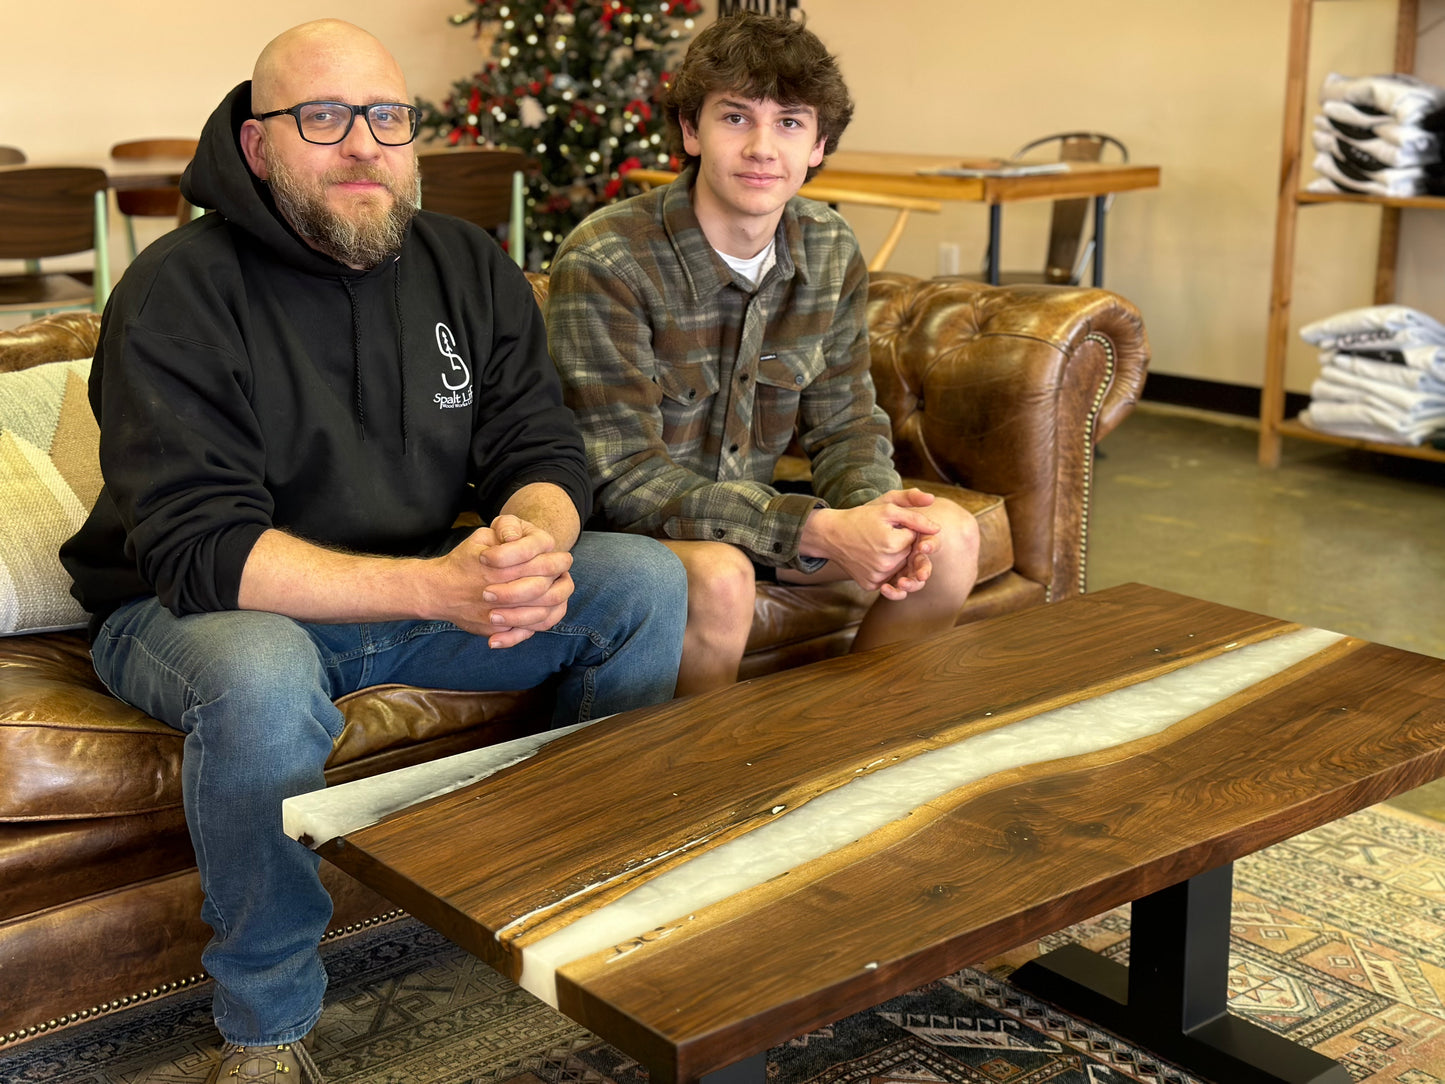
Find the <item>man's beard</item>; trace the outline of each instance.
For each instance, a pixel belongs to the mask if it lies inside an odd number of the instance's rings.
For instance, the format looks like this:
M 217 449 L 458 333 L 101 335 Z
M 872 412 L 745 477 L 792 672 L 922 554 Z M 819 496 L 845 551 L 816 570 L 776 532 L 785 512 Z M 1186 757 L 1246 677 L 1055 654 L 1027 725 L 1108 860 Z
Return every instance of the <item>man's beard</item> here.
M 264 149 L 270 188 L 280 213 L 300 235 L 320 251 L 351 267 L 372 268 L 399 253 L 409 224 L 420 204 L 419 174 L 413 153 L 409 177 L 394 177 L 376 166 L 358 165 L 329 171 L 316 182 L 308 182 L 291 171 L 267 142 Z M 362 180 L 381 184 L 392 197 L 385 210 L 367 200 L 352 206 L 350 218 L 330 208 L 325 199 L 331 184 Z

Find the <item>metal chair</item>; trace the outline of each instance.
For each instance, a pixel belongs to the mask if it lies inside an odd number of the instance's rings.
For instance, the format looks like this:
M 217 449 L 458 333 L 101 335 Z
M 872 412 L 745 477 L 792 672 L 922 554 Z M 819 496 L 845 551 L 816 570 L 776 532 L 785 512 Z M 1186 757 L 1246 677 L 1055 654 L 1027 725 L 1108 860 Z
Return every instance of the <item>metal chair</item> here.
M 190 217 L 190 209 L 181 207 L 182 199 L 178 186 L 165 186 L 156 188 L 117 190 L 116 195 L 117 208 L 124 217 L 131 260 L 139 253 L 134 224 L 135 216 L 171 218 L 181 223 Z M 159 138 L 128 141 L 115 144 L 110 152 L 112 158 L 138 161 L 151 158 L 188 159 L 194 155 L 198 142 L 194 139 L 172 138 Z
M 506 249 L 518 266 L 525 266 L 524 207 L 526 157 L 521 151 L 483 147 L 465 147 L 419 154 L 422 206 L 427 210 L 453 215 L 495 232 L 505 227 Z
M 26 156 L 23 151 L 16 147 L 0 145 L 0 166 L 24 164 L 27 160 Z
M 26 273 L 0 275 L 0 311 L 27 311 L 37 314 L 71 308 L 91 308 L 100 313 L 110 292 L 108 240 L 108 178 L 104 171 L 92 167 L 24 167 L 0 170 L 0 259 L 25 261 Z M 40 267 L 40 260 L 88 251 L 94 251 L 93 270 L 45 274 Z
M 1041 271 L 1004 271 L 999 274 L 999 284 L 1042 283 L 1077 285 L 1082 282 L 1084 272 L 1093 257 L 1098 224 L 1086 241 L 1085 230 L 1091 198 L 1083 197 L 1054 200 L 1052 207 L 1051 225 L 1045 264 Z M 1100 163 L 1108 147 L 1116 148 L 1123 162 L 1129 162 L 1128 149 L 1115 137 L 1095 132 L 1069 132 L 1042 137 L 1023 146 L 1011 157 L 1010 161 L 1026 161 L 1031 153 L 1052 144 L 1058 144 L 1058 152 L 1053 161 Z M 1105 214 L 1114 198 L 1111 194 L 1103 201 Z

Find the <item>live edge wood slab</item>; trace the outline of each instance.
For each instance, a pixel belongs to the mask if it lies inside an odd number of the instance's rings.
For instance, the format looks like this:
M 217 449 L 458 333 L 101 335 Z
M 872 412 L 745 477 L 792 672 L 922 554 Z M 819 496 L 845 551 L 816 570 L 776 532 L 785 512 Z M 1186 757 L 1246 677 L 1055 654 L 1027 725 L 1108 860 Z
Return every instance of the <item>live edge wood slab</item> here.
M 550 968 L 534 958 L 540 940 L 656 878 L 858 779 L 964 740 L 1287 636 L 1296 625 L 1139 585 L 1124 586 L 963 628 L 932 640 L 829 661 L 609 719 L 567 735 L 487 779 L 323 843 L 319 852 L 505 974 L 539 990 L 560 1010 L 644 1063 L 658 1082 L 695 1080 L 758 1056 L 775 1044 L 1122 903 L 1210 884 L 1217 910 L 1222 869 L 1225 944 L 1193 941 L 1180 950 L 1209 960 L 1206 997 L 1183 993 L 1181 1034 L 1222 1015 L 1230 862 L 1445 774 L 1445 662 L 1344 636 L 1153 735 L 1083 754 L 1007 768 L 946 791 L 858 838 L 721 899 Z M 1305 1052 L 1304 1066 L 1222 1069 L 1206 1060 L 1201 1070 L 1241 1080 L 1348 1081 L 1332 1063 Z M 1187 895 L 1179 922 L 1196 930 Z M 1171 1048 L 1164 1055 L 1187 1061 L 1191 1049 Z

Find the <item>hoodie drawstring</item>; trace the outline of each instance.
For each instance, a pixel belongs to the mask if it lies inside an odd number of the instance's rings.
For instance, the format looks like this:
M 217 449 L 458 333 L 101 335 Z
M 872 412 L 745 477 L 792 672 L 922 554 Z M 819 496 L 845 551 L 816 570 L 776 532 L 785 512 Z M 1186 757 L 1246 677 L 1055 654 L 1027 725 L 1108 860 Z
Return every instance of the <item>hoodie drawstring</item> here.
M 342 277 L 341 281 L 347 291 L 351 313 L 352 335 L 353 385 L 354 411 L 362 441 L 366 440 L 360 357 L 361 350 L 359 316 L 357 309 L 357 299 L 351 283 L 348 279 Z
M 397 265 L 393 280 L 393 305 L 398 328 L 398 352 L 400 391 L 399 420 L 403 446 L 403 455 L 407 453 L 409 442 L 409 417 L 407 405 L 407 379 L 405 349 L 405 320 L 400 298 L 400 271 Z M 354 410 L 362 441 L 366 440 L 366 432 L 363 401 L 361 358 L 361 336 L 357 298 L 350 280 L 342 277 L 341 281 L 347 292 L 351 312 Z
M 400 422 L 403 445 L 403 454 L 407 452 L 408 442 L 407 371 L 405 353 L 406 334 L 404 313 L 400 298 L 400 259 L 394 264 L 394 280 L 393 299 L 395 315 L 398 327 L 398 348 L 400 391 Z

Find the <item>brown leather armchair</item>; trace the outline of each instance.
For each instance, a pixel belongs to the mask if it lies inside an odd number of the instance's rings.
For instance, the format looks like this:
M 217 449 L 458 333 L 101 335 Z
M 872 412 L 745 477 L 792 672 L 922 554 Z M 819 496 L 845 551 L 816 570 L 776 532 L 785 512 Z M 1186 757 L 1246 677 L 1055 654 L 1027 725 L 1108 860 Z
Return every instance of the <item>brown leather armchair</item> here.
M 199 919 L 200 890 L 180 802 L 180 734 L 111 698 L 94 674 L 81 633 L 61 632 L 0 638 L 0 1049 L 26 1037 L 195 982 L 209 929 Z M 875 383 L 895 428 L 896 458 L 903 477 L 965 503 L 979 518 L 982 540 L 980 583 L 959 618 L 971 621 L 1074 595 L 1084 589 L 1093 446 L 1129 413 L 1143 385 L 1149 350 L 1139 314 L 1127 301 L 1101 290 L 1048 287 L 993 288 L 959 279 L 920 280 L 882 272 L 871 283 L 869 312 Z M 475 694 L 383 685 L 341 699 L 347 725 L 329 765 L 328 780 L 336 783 L 517 736 L 547 717 L 547 691 Z M 751 677 L 844 651 L 870 598 L 852 586 L 798 589 L 761 584 L 743 677 Z M 99 321 L 89 313 L 65 313 L 0 334 L 0 372 L 92 354 Z M 392 905 L 326 865 L 322 870 L 335 899 L 337 932 L 373 921 Z M 779 471 L 797 476 L 807 465 L 794 460 Z M 545 301 L 546 279 L 533 276 L 534 288 Z

